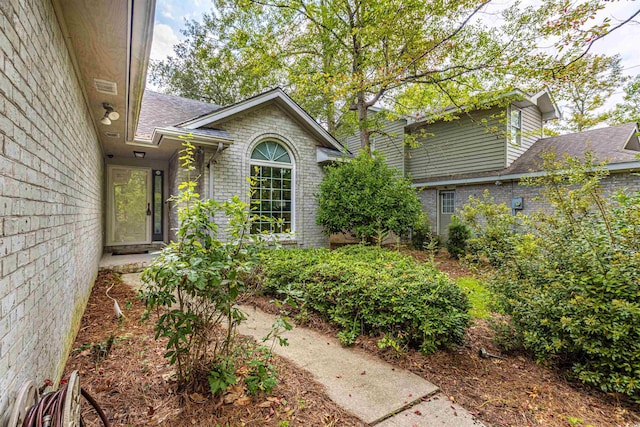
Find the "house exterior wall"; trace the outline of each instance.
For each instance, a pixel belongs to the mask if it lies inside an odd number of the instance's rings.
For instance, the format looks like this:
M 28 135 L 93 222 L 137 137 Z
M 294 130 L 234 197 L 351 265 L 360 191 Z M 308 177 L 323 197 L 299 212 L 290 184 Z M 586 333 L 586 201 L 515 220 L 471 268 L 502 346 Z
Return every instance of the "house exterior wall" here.
M 373 149 L 383 154 L 387 164 L 391 167 L 396 169 L 403 177 L 405 174 L 406 151 L 404 141 L 404 128 L 407 124 L 406 120 L 401 120 L 391 121 L 385 120 L 382 130 L 382 134 L 377 134 L 371 137 L 371 141 Z M 344 142 L 347 149 L 355 155 L 360 151 L 360 136 L 357 134 L 347 138 Z
M 542 137 L 543 127 L 542 114 L 538 107 L 533 105 L 527 107 L 518 109 L 522 112 L 522 125 L 521 140 L 520 144 L 507 143 L 507 168 L 516 160 L 535 142 Z
M 409 150 L 406 171 L 414 179 L 420 179 L 432 177 L 503 169 L 506 165 L 506 153 L 505 112 L 503 108 L 495 108 L 470 112 L 469 115 L 462 114 L 458 120 L 450 121 L 440 121 L 423 127 L 428 136 L 416 138 L 419 146 Z
M 512 198 L 523 198 L 523 209 L 519 211 L 525 214 L 530 214 L 534 212 L 551 212 L 553 208 L 546 202 L 533 200 L 540 195 L 541 187 L 531 187 L 520 185 L 518 181 L 507 181 L 497 185 L 493 183 L 479 184 L 460 186 L 446 186 L 434 188 L 423 188 L 418 194 L 424 210 L 428 214 L 432 231 L 437 232 L 437 226 L 438 190 L 455 190 L 455 208 L 456 214 L 469 200 L 471 196 L 481 198 L 486 189 L 490 194 L 494 198 L 496 203 L 504 203 L 511 207 Z M 640 176 L 634 173 L 611 173 L 601 181 L 603 193 L 610 196 L 619 191 L 631 192 L 640 191 Z
M 250 174 L 250 158 L 253 148 L 260 142 L 266 139 L 276 140 L 288 149 L 294 160 L 294 174 L 295 198 L 294 202 L 295 230 L 294 242 L 283 242 L 301 247 L 321 247 L 328 246 L 329 240 L 316 221 L 317 202 L 314 195 L 318 192 L 318 187 L 324 176 L 322 168 L 316 161 L 316 142 L 311 135 L 287 114 L 276 106 L 271 104 L 229 119 L 221 123 L 216 123 L 216 127 L 222 128 L 230 134 L 234 142 L 220 154 L 209 169 L 207 163 L 217 149 L 210 147 L 205 148 L 201 161 L 197 166 L 200 173 L 201 196 L 222 202 L 238 194 L 244 202 L 249 202 L 249 184 L 246 179 Z M 177 186 L 184 176 L 184 171 L 180 171 L 176 157 L 170 161 L 170 182 L 172 194 L 177 194 Z M 176 210 L 173 206 L 170 212 L 171 229 L 177 224 Z M 220 225 L 221 237 L 225 238 L 223 217 L 219 216 L 215 219 Z
M 97 272 L 102 249 L 103 165 L 101 149 L 52 6 L 49 1 L 1 1 L 0 6 L 0 391 L 0 416 L 13 404 L 18 388 L 28 379 L 39 385 L 47 378 L 58 380 L 61 375 Z M 8 421 L 0 417 L 1 426 Z

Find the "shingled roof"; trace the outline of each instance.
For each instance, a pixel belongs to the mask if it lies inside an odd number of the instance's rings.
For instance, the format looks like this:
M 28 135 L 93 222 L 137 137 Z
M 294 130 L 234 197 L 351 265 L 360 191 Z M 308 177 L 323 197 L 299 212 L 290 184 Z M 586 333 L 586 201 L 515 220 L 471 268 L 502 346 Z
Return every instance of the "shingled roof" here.
M 150 139 L 155 128 L 162 128 L 176 125 L 190 119 L 210 113 L 221 108 L 221 107 L 214 104 L 157 92 L 145 90 L 143 97 L 139 120 L 135 138 L 146 139 Z
M 595 163 L 606 163 L 610 165 L 637 162 L 640 151 L 640 141 L 637 135 L 638 128 L 636 123 L 628 123 L 622 125 L 545 138 L 536 141 L 532 146 L 507 168 L 485 172 L 431 177 L 413 181 L 419 186 L 454 181 L 480 182 L 482 178 L 499 179 L 517 179 L 520 175 L 532 172 L 539 172 L 543 161 L 542 154 L 546 152 L 554 152 L 559 159 L 565 156 L 582 159 L 587 151 L 591 151 Z

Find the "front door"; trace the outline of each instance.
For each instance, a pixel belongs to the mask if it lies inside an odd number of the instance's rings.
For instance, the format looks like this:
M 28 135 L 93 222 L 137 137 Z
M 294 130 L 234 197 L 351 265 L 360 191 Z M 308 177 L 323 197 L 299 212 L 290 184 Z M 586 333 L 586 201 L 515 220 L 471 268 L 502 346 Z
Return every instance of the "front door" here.
M 439 191 L 438 222 L 438 234 L 442 237 L 443 241 L 448 241 L 448 227 L 451 222 L 451 218 L 454 213 L 455 205 L 455 190 L 441 190 Z
M 151 170 L 146 168 L 135 168 L 122 166 L 108 165 L 108 173 L 107 222 L 107 245 L 147 244 L 151 242 L 151 225 L 152 221 L 151 196 Z

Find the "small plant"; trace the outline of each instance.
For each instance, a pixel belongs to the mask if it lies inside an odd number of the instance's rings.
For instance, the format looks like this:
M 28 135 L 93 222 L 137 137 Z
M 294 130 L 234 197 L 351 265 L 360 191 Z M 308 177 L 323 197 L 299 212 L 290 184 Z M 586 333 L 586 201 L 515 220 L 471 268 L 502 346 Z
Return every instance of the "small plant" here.
M 180 158 L 189 178 L 179 186 L 180 193 L 172 199 L 178 204 L 179 227 L 176 241 L 167 245 L 141 275 L 146 285 L 141 295 L 146 307 L 145 317 L 154 312 L 157 316 L 155 338 L 164 337 L 168 338 L 165 356 L 171 365 L 176 365 L 178 388 L 183 389 L 189 386 L 197 390 L 202 388 L 201 382 L 208 377 L 210 390 L 215 393 L 221 392 L 227 385 L 232 384 L 233 369 L 230 360 L 236 346 L 236 327 L 245 317 L 237 306 L 237 298 L 246 288 L 244 280 L 257 264 L 259 251 L 268 244 L 263 235 L 249 234 L 252 222 L 263 219 L 251 215 L 249 205 L 236 196 L 221 204 L 213 200 L 201 200 L 195 190 L 197 186 L 196 179 L 192 179 L 194 146 L 185 140 Z M 212 218 L 221 214 L 226 217 L 225 239 L 218 238 L 219 228 Z
M 277 372 L 271 361 L 272 354 L 268 348 L 262 346 L 256 348 L 251 359 L 249 360 L 247 364 L 249 368 L 248 374 L 244 380 L 249 394 L 254 395 L 260 393 L 270 393 L 277 384 Z
M 467 249 L 467 243 L 470 236 L 470 230 L 457 216 L 453 216 L 448 228 L 448 239 L 446 246 L 450 256 L 455 259 L 458 259 L 466 253 Z
M 223 360 L 214 365 L 208 375 L 208 382 L 210 391 L 214 395 L 224 392 L 228 387 L 237 383 L 237 378 L 235 374 L 235 366 L 231 360 L 227 359 L 228 360 Z
M 417 250 L 434 252 L 433 251 L 439 247 L 439 241 L 438 237 L 431 229 L 429 218 L 427 212 L 422 212 L 412 229 L 411 240 L 412 247 Z

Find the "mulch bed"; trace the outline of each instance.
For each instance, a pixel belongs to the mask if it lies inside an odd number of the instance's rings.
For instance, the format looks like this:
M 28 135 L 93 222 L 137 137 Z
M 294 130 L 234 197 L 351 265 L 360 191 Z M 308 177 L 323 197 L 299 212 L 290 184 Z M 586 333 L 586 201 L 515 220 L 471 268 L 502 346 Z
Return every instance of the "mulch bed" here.
M 136 294 L 113 273 L 101 272 L 97 279 L 66 367 L 65 378 L 74 370 L 79 370 L 82 387 L 94 397 L 107 414 L 112 426 L 148 426 L 159 425 L 175 427 L 192 426 L 364 426 L 361 421 L 339 407 L 328 398 L 321 385 L 315 382 L 309 373 L 278 357 L 274 357 L 274 363 L 279 373 L 280 381 L 270 396 L 245 396 L 242 390 L 236 390 L 241 397 L 226 405 L 222 400 L 198 394 L 176 393 L 170 378 L 173 371 L 163 356 L 166 342 L 154 339 L 152 320 L 141 322 L 144 307 L 136 299 Z M 88 404 L 83 403 L 84 418 L 88 426 L 102 426 Z M 113 301 L 107 297 L 106 291 L 112 285 L 109 295 L 117 300 L 126 317 L 121 321 L 116 320 Z M 110 335 L 114 340 L 109 347 Z
M 495 426 L 640 426 L 640 406 L 630 402 L 624 396 L 605 393 L 569 380 L 560 371 L 539 365 L 524 354 L 502 354 L 493 341 L 493 331 L 485 320 L 476 320 L 466 333 L 465 345 L 454 351 L 439 351 L 434 354 L 425 356 L 414 350 L 399 354 L 390 349 L 379 350 L 376 337 L 358 337 L 356 345 L 398 367 L 407 369 L 439 386 L 443 392 L 485 423 Z M 471 275 L 471 271 L 442 252 L 434 257 L 437 267 L 454 278 Z M 305 321 L 305 326 L 334 336 L 339 330 L 312 312 Z M 273 304 L 268 297 L 252 297 L 250 303 L 270 313 L 277 313 L 282 309 Z M 481 348 L 492 354 L 500 355 L 502 359 L 480 357 L 479 352 Z M 424 252 L 403 250 L 425 261 L 428 256 Z M 296 311 L 290 309 L 292 316 Z

